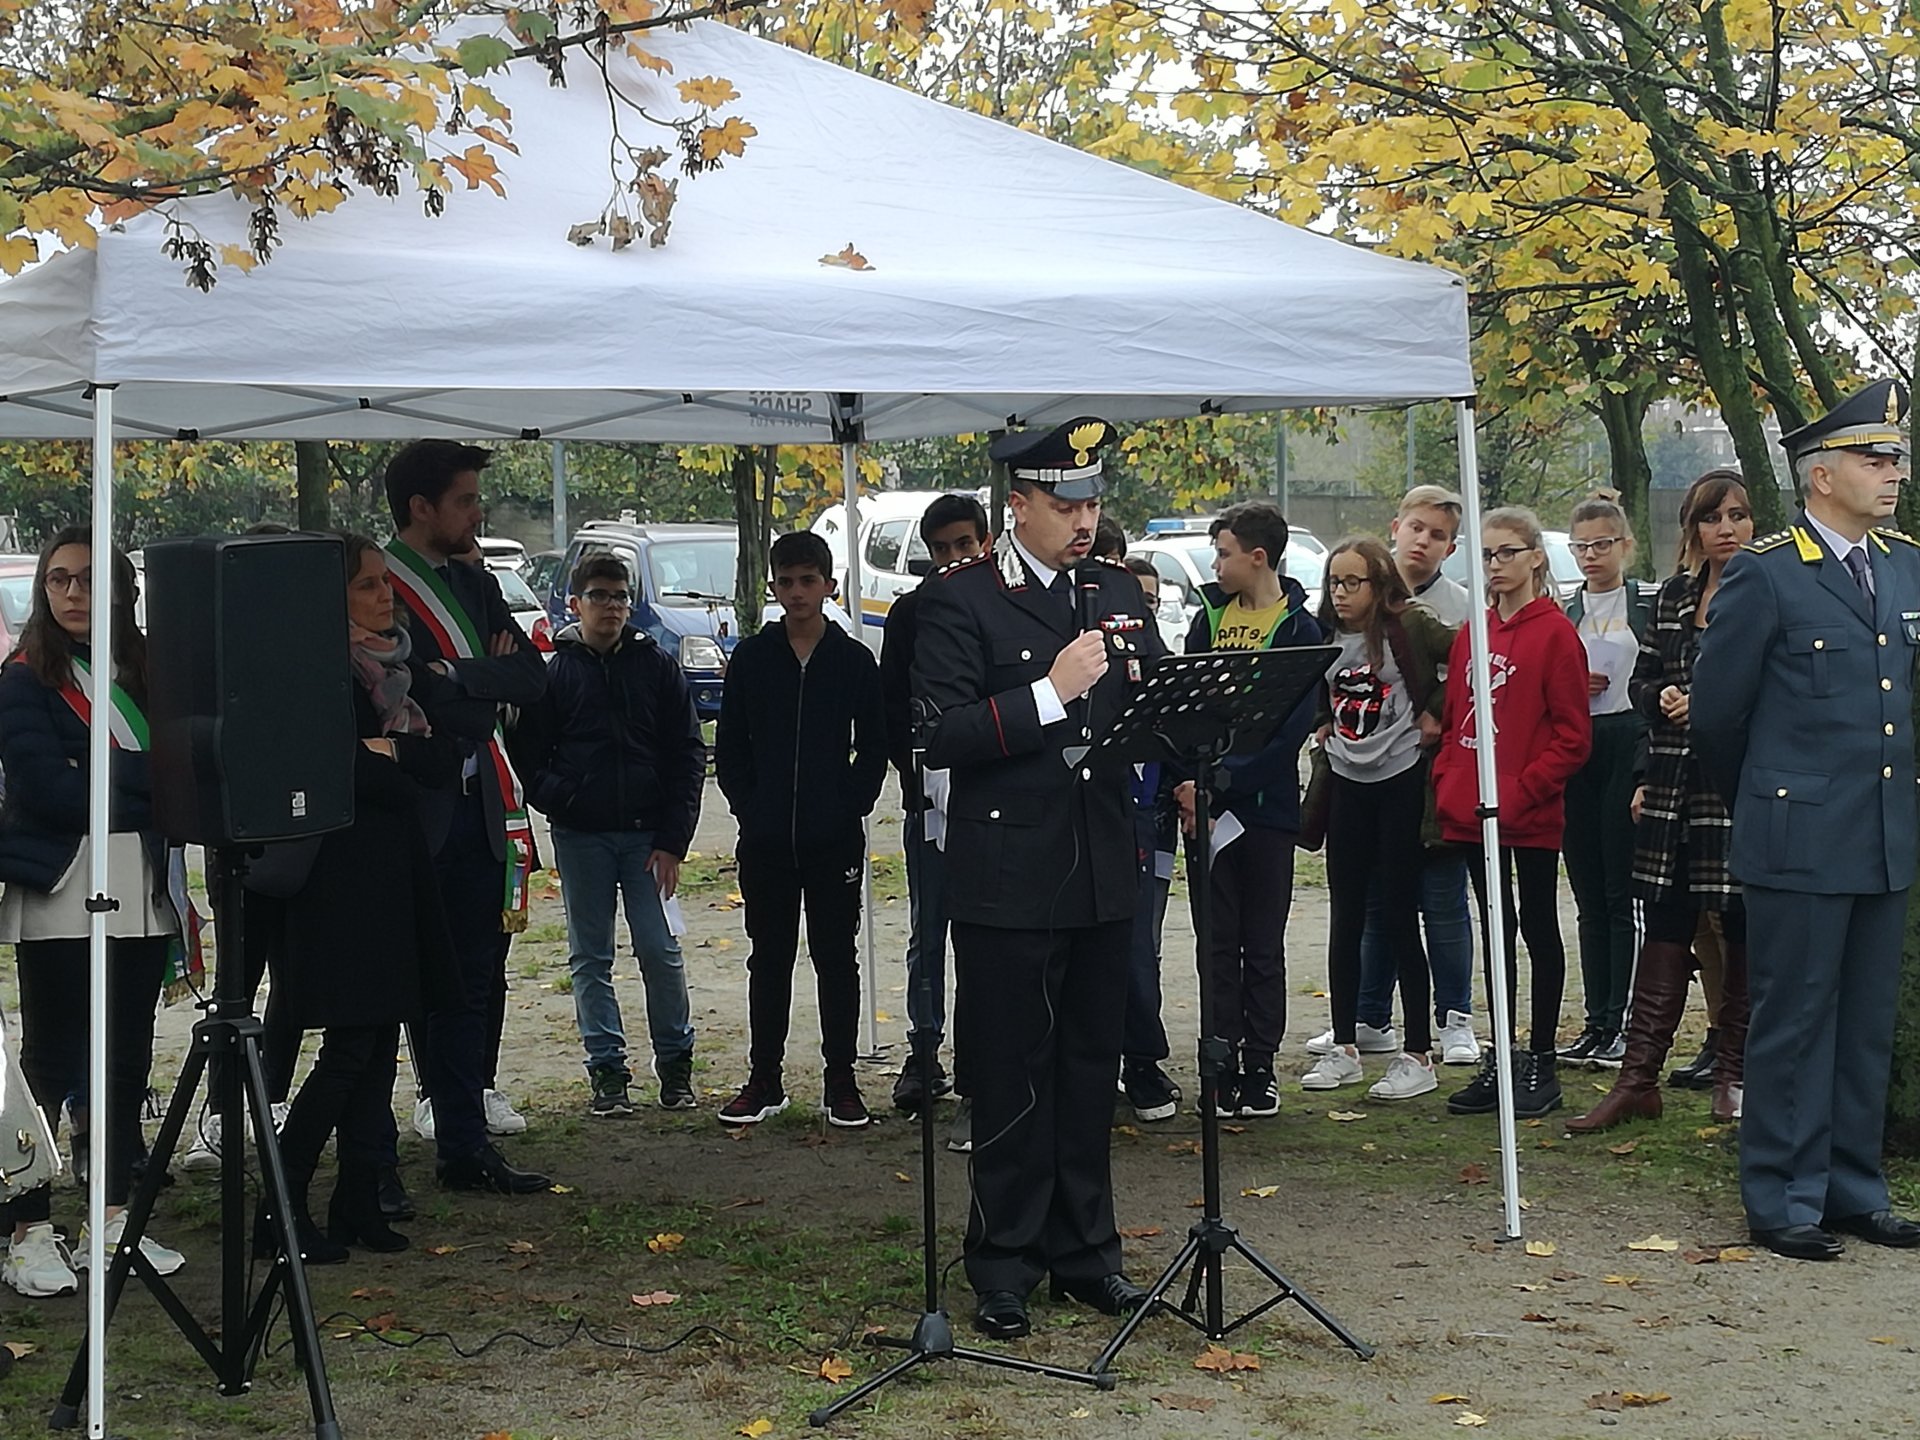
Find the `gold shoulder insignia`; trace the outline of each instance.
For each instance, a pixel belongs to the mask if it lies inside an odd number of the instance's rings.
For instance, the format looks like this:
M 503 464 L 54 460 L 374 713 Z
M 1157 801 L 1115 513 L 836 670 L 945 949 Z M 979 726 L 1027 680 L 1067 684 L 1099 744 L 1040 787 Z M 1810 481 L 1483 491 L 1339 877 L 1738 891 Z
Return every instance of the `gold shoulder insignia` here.
M 1920 541 L 1896 529 L 1889 527 L 1875 527 L 1873 533 L 1886 540 L 1893 541 L 1920 548 Z
M 1825 558 L 1825 553 L 1818 542 L 1809 531 L 1798 526 L 1789 526 L 1789 534 L 1795 545 L 1801 562 L 1815 565 Z
M 1790 530 L 1783 530 L 1766 536 L 1757 538 L 1749 543 L 1746 548 L 1753 553 L 1766 553 L 1789 543 L 1795 538 Z
M 1099 561 L 1115 568 L 1123 570 L 1127 568 L 1123 560 L 1107 555 L 1093 557 Z
M 934 571 L 934 576 L 946 576 L 960 570 L 987 562 L 992 557 L 989 551 L 983 551 L 970 556 L 950 562 Z

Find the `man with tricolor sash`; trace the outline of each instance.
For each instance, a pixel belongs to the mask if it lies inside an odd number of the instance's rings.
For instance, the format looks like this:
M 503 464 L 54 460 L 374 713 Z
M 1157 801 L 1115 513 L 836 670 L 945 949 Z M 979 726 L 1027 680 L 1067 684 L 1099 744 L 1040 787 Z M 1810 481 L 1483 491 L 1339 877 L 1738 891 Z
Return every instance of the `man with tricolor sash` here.
M 429 1015 L 423 1072 L 433 1109 L 438 1178 L 449 1188 L 519 1194 L 547 1189 L 549 1177 L 513 1168 L 489 1140 L 483 1101 L 491 1046 L 489 1013 L 505 982 L 505 966 L 512 935 L 526 928 L 527 884 L 534 858 L 533 838 L 518 779 L 509 764 L 498 720 L 500 706 L 528 706 L 540 700 L 546 681 L 544 661 L 507 611 L 497 581 L 483 568 L 451 560 L 471 549 L 483 515 L 478 474 L 491 461 L 490 451 L 456 442 L 425 440 L 406 444 L 389 462 L 384 485 L 397 533 L 387 552 L 392 586 L 406 608 L 415 654 L 449 679 L 471 704 L 453 724 L 466 756 L 458 789 L 429 796 L 423 814 L 436 862 L 461 987 L 458 1000 Z

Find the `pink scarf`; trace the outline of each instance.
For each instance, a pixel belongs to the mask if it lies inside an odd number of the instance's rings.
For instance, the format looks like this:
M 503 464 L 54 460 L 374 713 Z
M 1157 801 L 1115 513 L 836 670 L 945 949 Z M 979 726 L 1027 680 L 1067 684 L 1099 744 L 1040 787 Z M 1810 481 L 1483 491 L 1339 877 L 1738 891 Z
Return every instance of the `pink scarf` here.
M 411 672 L 407 664 L 412 648 L 411 637 L 404 625 L 384 634 L 370 631 L 350 623 L 351 658 L 355 676 L 368 693 L 380 723 L 382 735 L 405 734 L 427 736 L 432 730 L 423 709 L 410 696 Z

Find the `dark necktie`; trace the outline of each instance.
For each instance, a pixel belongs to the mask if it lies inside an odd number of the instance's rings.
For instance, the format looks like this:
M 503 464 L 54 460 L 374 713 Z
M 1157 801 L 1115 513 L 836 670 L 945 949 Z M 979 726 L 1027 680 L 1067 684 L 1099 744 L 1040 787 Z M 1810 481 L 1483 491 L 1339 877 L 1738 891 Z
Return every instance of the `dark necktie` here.
M 1047 588 L 1070 625 L 1074 619 L 1074 592 L 1069 572 L 1057 572 Z
M 1855 547 L 1848 551 L 1843 558 L 1843 562 L 1850 573 L 1861 593 L 1871 610 L 1874 599 L 1870 564 L 1862 547 Z

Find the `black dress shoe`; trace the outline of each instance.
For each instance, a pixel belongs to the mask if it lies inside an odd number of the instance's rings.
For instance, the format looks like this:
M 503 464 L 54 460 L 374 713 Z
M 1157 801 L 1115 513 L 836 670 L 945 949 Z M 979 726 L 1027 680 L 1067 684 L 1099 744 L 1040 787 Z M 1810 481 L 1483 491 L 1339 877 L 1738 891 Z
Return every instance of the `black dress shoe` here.
M 436 1176 L 445 1188 L 463 1191 L 488 1191 L 512 1195 L 530 1194 L 549 1189 L 552 1183 L 548 1175 L 515 1169 L 494 1146 L 488 1145 L 473 1155 L 437 1162 Z
M 1072 1299 L 1089 1306 L 1106 1315 L 1116 1317 L 1131 1314 L 1145 1302 L 1148 1293 L 1117 1271 L 1094 1279 L 1069 1279 L 1056 1277 L 1051 1281 L 1050 1294 L 1054 1300 Z
M 1808 1260 L 1837 1260 L 1844 1254 L 1844 1247 L 1833 1235 L 1818 1225 L 1799 1224 L 1773 1229 L 1753 1229 L 1750 1234 L 1756 1243 L 1783 1257 Z
M 1844 1233 L 1873 1244 L 1897 1248 L 1912 1248 L 1920 1245 L 1920 1223 L 1894 1214 L 1888 1209 L 1851 1216 L 1827 1219 L 1823 1223 L 1825 1229 Z
M 378 1199 L 381 1214 L 387 1221 L 415 1219 L 416 1210 L 395 1166 L 383 1165 L 377 1168 Z
M 979 1295 L 974 1321 L 975 1328 L 990 1339 L 1010 1341 L 1031 1334 L 1031 1324 L 1025 1299 L 1014 1292 L 997 1290 L 984 1292 Z

